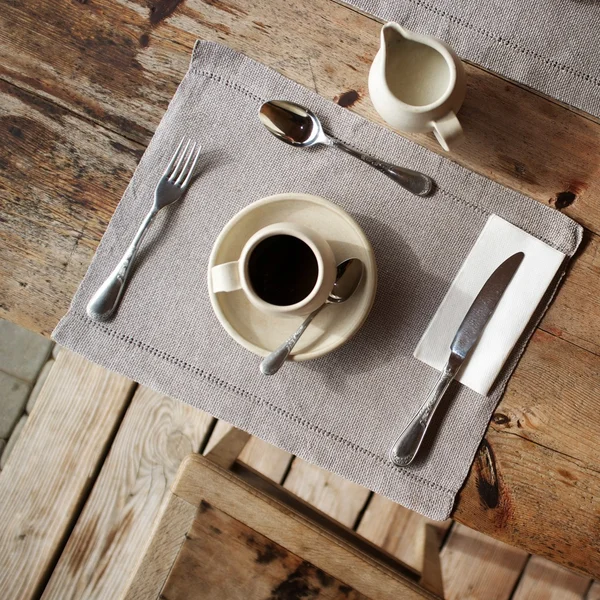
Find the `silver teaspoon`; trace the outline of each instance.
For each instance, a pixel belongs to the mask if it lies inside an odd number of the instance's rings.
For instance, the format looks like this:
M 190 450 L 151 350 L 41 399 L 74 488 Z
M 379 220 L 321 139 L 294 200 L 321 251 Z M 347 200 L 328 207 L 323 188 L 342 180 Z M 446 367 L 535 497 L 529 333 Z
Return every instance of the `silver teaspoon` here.
M 260 367 L 261 373 L 265 375 L 273 375 L 279 370 L 302 335 L 312 321 L 327 304 L 341 303 L 350 298 L 357 288 L 363 275 L 364 267 L 363 262 L 357 258 L 350 258 L 340 263 L 337 267 L 337 273 L 336 280 L 326 302 L 310 314 L 288 340 L 262 360 Z
M 421 173 L 377 160 L 350 147 L 326 134 L 320 121 L 312 111 L 295 103 L 279 100 L 274 100 L 263 103 L 259 112 L 260 120 L 271 133 L 288 144 L 299 147 L 307 147 L 319 144 L 336 147 L 374 167 L 412 193 L 419 196 L 426 196 L 433 190 L 434 184 L 431 178 Z

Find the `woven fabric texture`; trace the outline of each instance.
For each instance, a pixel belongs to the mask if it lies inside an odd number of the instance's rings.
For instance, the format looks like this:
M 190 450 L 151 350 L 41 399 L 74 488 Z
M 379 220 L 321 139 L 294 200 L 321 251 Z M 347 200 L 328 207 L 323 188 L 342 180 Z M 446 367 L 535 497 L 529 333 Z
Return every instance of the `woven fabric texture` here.
M 345 0 L 347 4 L 387 21 L 395 21 L 408 29 L 440 38 L 447 42 L 461 58 L 466 59 L 596 116 L 600 115 L 600 3 L 595 0 L 533 0 L 505 2 L 486 0 L 479 2 L 457 2 L 449 0 Z
M 69 311 L 53 334 L 57 342 L 112 370 L 211 413 L 267 441 L 435 519 L 447 518 L 498 400 L 535 323 L 531 324 L 487 399 L 455 384 L 447 410 L 421 459 L 410 469 L 399 469 L 388 462 L 388 449 L 437 380 L 438 372 L 412 357 L 415 347 L 491 213 L 496 213 L 571 257 L 581 240 L 581 228 L 561 213 L 487 180 L 329 101 L 240 54 L 217 44 L 198 42 L 191 64 L 122 198 Z M 321 359 L 288 365 L 275 377 L 260 376 L 257 357 L 239 346 L 225 332 L 212 312 L 207 290 L 206 267 L 213 242 L 229 219 L 253 200 L 283 192 L 303 192 L 323 196 L 339 204 L 357 219 L 373 245 L 378 263 L 379 283 L 375 305 L 363 329 L 345 346 Z M 153 190 L 178 142 L 185 134 L 203 145 L 198 177 L 182 201 L 162 211 L 151 226 L 119 311 L 111 321 L 99 325 L 86 317 L 85 305 L 117 263 L 151 205 Z M 348 155 L 332 148 L 296 149 L 272 137 L 258 121 L 257 110 L 263 99 L 284 98 L 312 107 L 335 136 L 374 156 L 430 174 L 439 185 L 436 194 L 425 199 L 412 196 L 379 172 Z

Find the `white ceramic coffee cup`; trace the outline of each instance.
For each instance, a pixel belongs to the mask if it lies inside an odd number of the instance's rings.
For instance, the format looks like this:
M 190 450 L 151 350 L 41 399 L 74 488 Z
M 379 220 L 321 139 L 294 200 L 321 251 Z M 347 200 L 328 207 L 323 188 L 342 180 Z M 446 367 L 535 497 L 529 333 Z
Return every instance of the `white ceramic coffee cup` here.
M 440 145 L 447 151 L 462 137 L 463 131 L 456 114 L 462 105 L 466 92 L 466 76 L 461 60 L 447 44 L 437 38 L 408 31 L 396 23 L 390 22 L 383 26 L 381 33 L 381 44 L 370 69 L 368 82 L 370 98 L 376 110 L 387 123 L 399 130 L 412 133 L 433 132 Z
M 214 266 L 211 271 L 211 286 L 214 293 L 242 290 L 252 304 L 260 310 L 268 314 L 285 315 L 306 315 L 325 303 L 333 287 L 336 276 L 336 265 L 335 258 L 330 246 L 321 235 L 309 228 L 302 225 L 288 222 L 283 222 L 270 225 L 260 230 L 250 237 L 244 246 L 238 260 Z M 315 285 L 310 293 L 302 301 L 289 305 L 275 305 L 267 302 L 258 296 L 250 283 L 248 269 L 250 256 L 259 243 L 268 238 L 277 235 L 287 235 L 295 237 L 307 244 L 314 254 L 317 262 L 318 271 Z

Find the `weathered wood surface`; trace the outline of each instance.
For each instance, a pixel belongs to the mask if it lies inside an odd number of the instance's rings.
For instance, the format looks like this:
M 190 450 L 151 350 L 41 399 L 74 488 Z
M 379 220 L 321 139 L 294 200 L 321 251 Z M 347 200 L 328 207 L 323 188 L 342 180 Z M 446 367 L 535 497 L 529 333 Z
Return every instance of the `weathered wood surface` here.
M 425 554 L 425 527 L 430 524 L 437 529 L 440 537 L 444 536 L 451 524 L 451 520 L 440 522 L 433 521 L 390 500 L 379 495 L 375 494 L 371 499 L 363 515 L 357 530 L 359 534 L 389 552 L 402 562 L 419 572 L 422 572 L 422 565 Z
M 369 490 L 330 472 L 309 463 L 296 457 L 293 462 L 289 473 L 285 480 L 284 485 L 286 489 L 347 527 L 353 527 L 370 494 Z
M 2 239 L 0 246 L 0 308 L 1 315 L 48 336 L 65 311 L 86 269 L 101 236 L 141 154 L 142 147 L 120 135 L 81 119 L 49 102 L 0 80 L 0 128 L 6 138 L 0 149 L 0 209 L 2 213 L 0 228 Z
M 387 551 L 416 571 L 422 573 L 424 560 L 428 559 L 431 575 L 431 586 L 426 588 L 435 593 L 441 588 L 436 578 L 436 568 L 440 569 L 438 551 L 426 553 L 425 542 L 425 526 L 429 524 L 435 527 L 440 539 L 452 521 L 437 523 L 375 494 L 371 496 L 365 488 L 300 459 L 257 438 L 251 437 L 238 459 L 273 480 L 283 484 L 286 489 L 335 520 L 349 527 L 358 528 L 357 532 L 366 539 Z M 230 424 L 220 420 L 215 427 L 205 450 L 205 456 L 231 428 Z M 403 518 L 397 518 L 400 512 Z
M 590 579 L 572 572 L 562 567 L 540 557 L 532 556 L 529 560 L 511 600 L 585 600 L 587 591 L 591 583 Z M 594 599 L 588 597 L 588 600 Z
M 188 454 L 199 451 L 205 442 L 213 417 L 181 402 L 139 385 L 136 391 L 105 462 L 90 495 L 43 594 L 44 600 L 57 599 L 121 598 L 127 588 L 131 574 L 141 558 L 157 515 L 181 462 Z
M 524 551 L 488 537 L 459 524 L 455 524 L 440 554 L 444 585 L 445 600 L 503 600 L 510 598 L 511 594 L 528 559 L 528 554 Z
M 238 520 L 234 519 L 217 508 L 202 502 L 195 519 L 161 593 L 161 598 L 168 600 L 201 600 L 207 598 L 214 600 L 262 600 L 268 598 L 299 598 L 308 597 L 317 600 L 368 600 L 365 596 L 284 548 Z
M 6 140 L 0 155 L 2 174 L 0 230 L 6 241 L 0 248 L 0 314 L 47 334 L 65 310 L 137 160 L 186 69 L 195 37 L 224 42 L 369 118 L 377 119 L 365 92 L 366 73 L 377 46 L 377 22 L 335 3 L 309 0 L 301 4 L 258 0 L 156 2 L 102 0 L 86 3 L 23 0 L 6 6 L 0 17 L 1 120 Z M 579 418 L 580 412 L 597 414 L 600 335 L 600 239 L 589 231 L 583 248 L 542 325 L 525 354 L 488 433 L 494 471 L 500 473 L 502 483 L 495 501 L 487 495 L 476 463 L 458 505 L 457 517 L 471 526 L 597 575 L 599 552 L 589 527 L 597 528 L 598 456 L 591 441 L 599 436 L 597 419 Z M 462 116 L 467 135 L 465 144 L 451 157 L 462 164 L 568 213 L 596 233 L 600 232 L 600 174 L 595 160 L 600 146 L 600 125 L 595 121 L 477 68 L 468 65 L 469 90 Z M 566 515 L 573 506 L 573 516 L 552 529 L 530 516 L 543 512 Z M 419 135 L 415 140 L 437 151 L 435 141 Z M 541 417 L 527 421 L 516 416 L 532 411 Z M 515 414 L 508 429 L 501 421 Z M 570 482 L 562 471 L 578 478 Z
M 354 546 L 330 527 L 325 527 L 317 523 L 303 512 L 249 485 L 238 477 L 213 464 L 204 457 L 191 455 L 184 462 L 179 476 L 172 489 L 173 493 L 196 507 L 203 501 L 215 507 L 315 566 L 352 587 L 366 596 L 383 600 L 387 599 L 433 597 L 403 575 L 400 566 L 392 568 L 376 556 Z
M 600 581 L 595 581 L 590 588 L 587 594 L 586 599 L 587 600 L 600 600 Z
M 600 371 L 596 356 L 539 330 L 522 359 L 494 416 L 456 507 L 454 517 L 475 529 L 536 554 L 542 555 L 571 568 L 596 577 L 600 574 L 600 487 L 597 413 L 600 409 Z
M 110 372 L 62 349 L 4 469 L 0 474 L 0 513 L 2 520 L 0 531 L 0 598 L 38 598 L 69 534 L 79 510 L 87 495 L 128 403 L 135 384 L 123 377 Z
M 281 483 L 288 470 L 291 461 L 293 457 L 289 453 L 255 437 L 251 437 L 239 455 L 238 459 L 263 475 L 276 482 Z M 232 429 L 232 425 L 219 419 L 203 452 L 206 456 L 214 447 Z
M 125 593 L 122 597 L 125 600 L 146 600 L 158 598 L 174 562 L 185 540 L 186 534 L 189 530 L 197 511 L 197 507 L 168 492 L 153 527 L 149 533 L 150 537 L 144 549 L 140 560 L 130 575 L 130 581 Z
M 433 524 L 429 523 L 424 525 L 425 535 L 425 539 L 423 551 L 423 559 L 421 565 L 421 576 L 419 582 L 421 586 L 442 598 L 445 597 L 440 555 L 439 555 L 442 539 L 441 531 Z

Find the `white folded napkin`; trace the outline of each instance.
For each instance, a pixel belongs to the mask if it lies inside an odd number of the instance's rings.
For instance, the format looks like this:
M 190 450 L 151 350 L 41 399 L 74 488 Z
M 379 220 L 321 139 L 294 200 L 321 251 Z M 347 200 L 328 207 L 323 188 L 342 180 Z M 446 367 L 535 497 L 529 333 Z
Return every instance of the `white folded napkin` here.
M 564 254 L 501 218 L 493 214 L 489 219 L 413 353 L 415 358 L 441 371 L 448 360 L 451 343 L 462 321 L 475 298 L 488 278 L 501 263 L 515 253 L 522 251 L 525 256 L 486 327 L 477 345 L 463 366 L 456 379 L 479 394 L 487 395 L 499 373 L 565 258 Z

